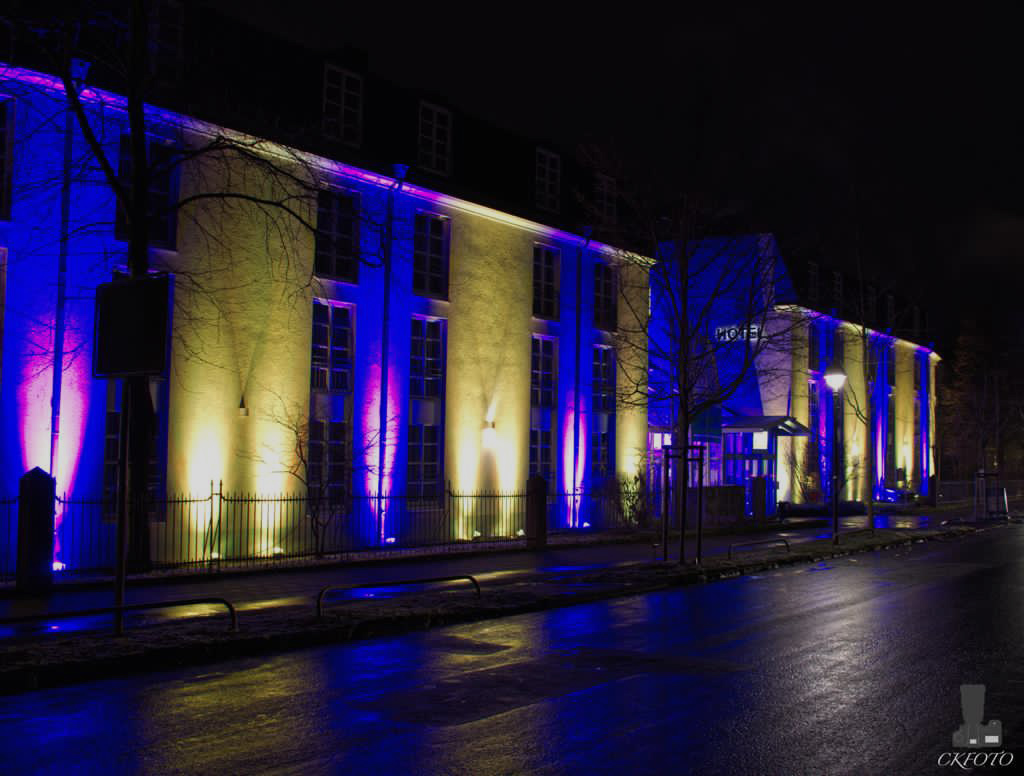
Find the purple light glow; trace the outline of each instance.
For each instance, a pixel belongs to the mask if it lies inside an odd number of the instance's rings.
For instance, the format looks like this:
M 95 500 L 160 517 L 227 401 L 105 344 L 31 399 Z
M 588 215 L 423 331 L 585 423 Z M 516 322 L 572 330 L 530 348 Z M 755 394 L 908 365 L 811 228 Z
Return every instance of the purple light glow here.
M 59 437 L 55 468 L 51 474 L 56 482 L 56 494 L 61 495 L 73 492 L 82 448 L 88 407 L 91 376 L 86 358 L 75 357 L 76 351 L 84 349 L 81 343 L 69 342 L 69 354 L 65 359 L 62 381 Z M 25 359 L 21 374 L 21 382 L 16 392 L 17 416 L 21 419 L 22 463 L 23 472 L 38 467 L 45 471 L 49 468 L 49 461 L 51 437 L 52 356 L 47 352 Z M 63 508 L 58 500 L 54 517 L 54 565 L 61 563 L 60 527 L 63 519 Z
M 375 362 L 368 370 L 366 386 L 366 399 L 363 409 L 363 426 L 367 441 L 363 454 L 366 473 L 365 486 L 378 527 L 378 538 L 381 543 L 387 543 L 386 521 L 387 513 L 387 498 L 391 493 L 400 426 L 400 416 L 394 412 L 386 421 L 383 471 L 380 471 L 380 436 L 381 365 Z M 388 381 L 387 404 L 389 408 L 399 407 L 399 392 L 395 370 L 391 370 Z M 378 486 L 382 500 L 377 502 Z
M 574 451 L 573 452 L 574 424 L 576 420 L 576 403 L 572 402 L 564 416 L 563 427 L 562 451 L 563 459 L 563 481 L 566 486 L 566 522 L 569 527 L 574 528 L 578 527 L 580 503 L 582 499 L 583 477 L 586 461 L 586 446 L 584 442 L 586 428 L 585 421 L 585 414 L 580 408 L 579 415 L 580 430 L 579 439 L 579 450 L 576 456 L 576 466 L 575 477 L 573 473 Z

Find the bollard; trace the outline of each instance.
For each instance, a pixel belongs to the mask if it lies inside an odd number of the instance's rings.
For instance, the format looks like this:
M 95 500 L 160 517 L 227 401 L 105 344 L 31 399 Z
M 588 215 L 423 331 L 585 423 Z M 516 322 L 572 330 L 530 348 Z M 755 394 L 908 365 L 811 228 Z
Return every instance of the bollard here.
M 19 591 L 44 591 L 52 585 L 53 573 L 55 480 L 37 466 L 21 478 L 19 490 L 18 535 L 16 586 Z

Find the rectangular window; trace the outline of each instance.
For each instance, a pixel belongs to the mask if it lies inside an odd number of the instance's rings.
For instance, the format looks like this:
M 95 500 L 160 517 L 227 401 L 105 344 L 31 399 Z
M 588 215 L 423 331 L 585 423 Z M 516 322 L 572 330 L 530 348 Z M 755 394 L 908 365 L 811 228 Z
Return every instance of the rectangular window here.
M 820 428 L 820 410 L 818 384 L 816 380 L 808 380 L 808 428 L 811 432 L 808 437 L 806 470 L 805 474 L 811 487 L 815 487 L 819 470 L 820 445 L 821 441 Z
M 352 309 L 346 306 L 331 305 L 314 299 L 311 368 L 311 388 L 315 390 L 348 393 L 352 391 Z
M 419 405 L 419 411 L 413 411 L 409 428 L 407 452 L 407 491 L 410 498 L 425 499 L 441 498 L 442 490 L 442 461 L 443 430 L 440 406 L 443 397 L 444 367 L 444 321 L 436 319 L 412 318 L 411 325 L 410 367 L 410 394 L 415 409 Z
M 592 399 L 594 412 L 614 413 L 616 408 L 615 385 L 615 371 L 612 348 L 594 345 L 593 350 L 592 377 Z
M 895 368 L 896 358 L 896 349 L 894 344 L 887 347 L 886 354 L 887 383 L 890 388 L 896 387 L 896 372 Z
M 147 159 L 149 178 L 146 202 L 146 213 L 149 240 L 152 246 L 172 250 L 176 248 L 177 206 L 178 198 L 177 151 L 171 146 L 161 141 L 150 140 L 147 145 Z M 122 135 L 120 141 L 120 154 L 118 176 L 123 187 L 131 197 L 132 173 L 132 159 L 129 135 Z M 128 215 L 120 199 L 117 199 L 115 218 L 115 237 L 126 242 L 129 238 Z
M 590 432 L 590 448 L 591 470 L 593 476 L 598 479 L 602 479 L 613 473 L 613 464 L 611 450 L 611 431 L 596 428 Z
M 362 137 L 363 119 L 363 78 L 358 75 L 330 64 L 326 64 L 324 74 L 323 103 L 323 128 L 326 136 L 354 146 L 360 145 Z
M 533 313 L 535 317 L 551 320 L 557 320 L 559 316 L 559 275 L 560 253 L 558 249 L 540 245 L 535 245 L 533 259 Z
M 554 447 L 553 443 L 554 429 L 539 429 L 535 428 L 530 430 L 529 471 L 531 477 L 537 475 L 544 477 L 547 481 L 550 489 L 555 483 L 555 468 Z
M 550 409 L 555 407 L 556 385 L 556 367 L 555 340 L 534 336 L 532 340 L 531 369 L 531 406 Z
M 320 276 L 352 283 L 358 282 L 359 257 L 359 201 L 357 195 L 337 190 L 323 190 L 318 193 L 317 231 L 315 237 L 315 273 Z
M 610 176 L 598 173 L 595 180 L 595 208 L 598 222 L 606 226 L 615 226 L 617 219 L 617 189 L 616 180 Z
M 158 0 L 150 4 L 149 37 L 149 66 L 155 81 L 160 85 L 175 86 L 180 83 L 183 69 L 184 8 L 179 0 Z
M 12 143 L 13 133 L 12 129 L 13 109 L 13 102 L 0 100 L 0 220 L 10 219 L 11 213 L 11 175 Z
M 444 366 L 443 343 L 443 321 L 418 318 L 413 318 L 411 337 L 410 394 L 411 398 L 439 398 L 444 394 L 442 389 Z
M 448 291 L 449 245 L 449 220 L 443 217 L 425 213 L 416 213 L 415 220 L 413 281 L 413 292 L 419 295 L 447 299 Z
M 820 347 L 818 325 L 813 319 L 808 322 L 808 362 L 807 366 L 809 371 L 815 372 L 820 370 Z
M 597 328 L 607 331 L 615 331 L 617 327 L 617 304 L 615 270 L 610 266 L 599 262 L 595 265 L 594 304 L 594 324 Z
M 333 507 L 344 503 L 349 494 L 351 485 L 350 436 L 348 426 L 344 421 L 310 419 L 307 470 L 307 487 L 311 498 L 326 501 L 326 506 Z
M 411 425 L 409 429 L 408 443 L 407 492 L 410 499 L 435 499 L 440 497 L 442 492 L 441 471 L 441 426 Z
M 832 361 L 834 365 L 841 367 L 844 365 L 845 356 L 844 343 L 844 338 L 841 326 L 835 328 L 832 346 Z
M 421 102 L 419 113 L 418 164 L 428 171 L 448 176 L 451 168 L 452 117 L 448 110 L 426 102 Z
M 553 212 L 558 212 L 560 208 L 560 195 L 561 161 L 559 155 L 537 147 L 536 152 L 535 177 L 535 195 L 536 205 L 541 208 Z

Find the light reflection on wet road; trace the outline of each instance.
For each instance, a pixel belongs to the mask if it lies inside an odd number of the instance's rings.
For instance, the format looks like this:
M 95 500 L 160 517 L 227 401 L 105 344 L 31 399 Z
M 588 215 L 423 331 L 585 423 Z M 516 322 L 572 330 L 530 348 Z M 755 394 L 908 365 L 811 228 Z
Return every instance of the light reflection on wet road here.
M 1019 616 L 1024 584 L 1024 528 L 1011 525 L 956 542 L 922 544 L 896 551 L 860 555 L 686 589 L 360 643 L 0 698 L 0 748 L 4 773 L 372 773 L 376 774 L 639 773 L 755 774 L 930 773 L 959 721 L 959 683 L 987 683 L 986 717 L 1001 718 L 1008 749 L 1024 740 L 1024 620 Z

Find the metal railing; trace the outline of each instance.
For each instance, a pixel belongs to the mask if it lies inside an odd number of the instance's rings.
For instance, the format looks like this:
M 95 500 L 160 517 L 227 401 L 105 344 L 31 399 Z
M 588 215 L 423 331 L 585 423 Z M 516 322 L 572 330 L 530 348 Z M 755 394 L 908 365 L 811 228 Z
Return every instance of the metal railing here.
M 977 497 L 983 500 L 983 496 L 977 485 L 978 479 L 960 480 L 940 481 L 938 487 L 938 503 L 963 502 L 973 502 Z M 1016 500 L 1024 499 L 1024 480 L 1014 479 L 998 480 L 994 478 L 985 479 L 985 488 L 990 491 L 990 499 L 994 491 L 1005 488 L 1007 499 Z
M 732 559 L 734 549 L 740 547 L 751 547 L 761 545 L 769 545 L 784 544 L 787 552 L 791 552 L 791 548 L 787 539 L 781 538 L 743 542 L 731 543 L 728 552 L 728 560 Z
M 393 581 L 382 583 L 364 583 L 340 586 L 326 586 L 321 589 L 317 597 L 316 613 L 318 618 L 323 617 L 324 599 L 329 592 L 338 592 L 362 589 L 370 589 L 405 586 L 420 584 L 428 584 L 444 582 L 468 580 L 474 586 L 478 599 L 482 596 L 481 588 L 476 578 L 470 575 L 455 575 L 451 576 L 445 576 Z M 348 599 L 339 603 L 348 603 L 359 599 Z
M 144 514 L 148 531 L 144 541 L 131 541 L 132 548 L 144 547 L 142 569 L 188 569 L 205 573 L 227 567 L 257 567 L 314 558 L 336 558 L 355 553 L 442 548 L 485 547 L 526 540 L 527 496 L 525 492 L 460 493 L 448 488 L 434 496 L 412 495 L 321 497 L 291 494 L 267 495 L 227 492 L 212 483 L 208 495 L 175 495 L 160 499 L 146 498 L 135 510 Z M 63 495 L 55 499 L 55 569 L 68 574 L 108 574 L 114 568 L 116 533 L 116 508 L 109 501 Z M 651 527 L 636 514 L 644 505 L 630 493 L 607 491 L 548 494 L 547 519 L 549 534 L 639 530 Z M 0 501 L 0 530 L 10 534 L 0 555 L 0 574 L 14 576 L 16 553 L 16 501 Z
M 201 597 L 203 598 L 183 599 L 161 602 L 156 602 L 129 604 L 119 607 L 115 606 L 32 615 L 28 615 L 0 618 L 0 626 L 33 622 L 44 622 L 56 619 L 74 619 L 123 612 L 208 604 L 219 604 L 226 607 L 230 616 L 229 632 L 238 632 L 238 624 L 237 611 L 232 603 L 226 599 L 218 597 Z
M 0 540 L 3 544 L 0 548 L 0 581 L 6 581 L 14 578 L 16 570 L 17 558 L 17 497 L 8 499 L 0 499 Z

